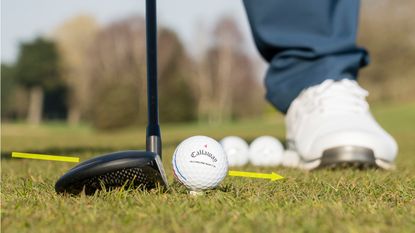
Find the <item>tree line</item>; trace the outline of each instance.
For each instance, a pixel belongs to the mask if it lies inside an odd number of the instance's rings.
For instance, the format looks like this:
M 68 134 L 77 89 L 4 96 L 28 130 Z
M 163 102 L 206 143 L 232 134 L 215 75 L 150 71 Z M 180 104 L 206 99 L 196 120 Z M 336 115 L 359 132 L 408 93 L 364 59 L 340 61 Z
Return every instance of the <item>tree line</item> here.
M 48 38 L 40 37 L 21 44 L 17 61 L 13 64 L 1 64 L 1 112 L 2 120 L 26 120 L 32 124 L 38 124 L 44 120 L 64 120 L 73 125 L 86 122 L 100 129 L 110 129 L 145 123 L 146 114 L 145 25 L 144 18 L 140 16 L 133 16 L 112 23 L 103 27 L 97 24 L 93 18 L 83 15 L 69 20 L 54 30 Z M 256 63 L 245 51 L 246 44 L 238 26 L 230 16 L 219 19 L 211 31 L 198 27 L 200 31 L 194 39 L 197 45 L 198 51 L 189 56 L 188 46 L 184 44 L 173 30 L 162 26 L 159 29 L 159 73 L 160 117 L 162 122 L 206 121 L 211 123 L 227 121 L 260 115 L 265 112 L 261 77 L 257 77 Z M 415 22 L 412 12 L 415 6 L 415 2 L 411 0 L 403 0 L 398 4 L 391 0 L 370 0 L 362 2 L 359 38 L 359 43 L 368 48 L 371 55 L 371 65 L 360 74 L 360 83 L 370 91 L 369 101 L 374 102 L 415 102 L 415 67 L 412 63 L 415 59 Z
M 54 30 L 48 38 L 40 37 L 21 44 L 16 64 L 2 64 L 2 118 L 12 120 L 26 119 L 30 124 L 38 124 L 45 120 L 65 120 L 72 125 L 87 122 L 100 129 L 110 129 L 124 127 L 136 124 L 143 124 L 146 120 L 146 70 L 145 47 L 145 22 L 142 16 L 132 16 L 112 23 L 104 27 L 99 26 L 91 16 L 82 15 L 69 20 Z M 239 28 L 231 17 L 223 17 L 217 23 L 208 37 L 213 39 L 198 57 L 190 56 L 177 34 L 171 29 L 161 26 L 158 33 L 159 53 L 159 74 L 160 120 L 164 122 L 179 122 L 196 121 L 221 122 L 258 115 L 263 111 L 263 92 L 260 81 L 256 75 L 254 62 L 244 50 L 244 40 Z

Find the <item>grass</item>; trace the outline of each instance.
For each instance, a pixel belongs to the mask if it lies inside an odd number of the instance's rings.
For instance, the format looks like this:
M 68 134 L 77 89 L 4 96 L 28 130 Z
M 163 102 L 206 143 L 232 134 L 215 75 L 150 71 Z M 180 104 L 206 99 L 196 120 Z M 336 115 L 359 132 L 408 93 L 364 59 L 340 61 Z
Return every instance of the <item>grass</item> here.
M 76 197 L 56 195 L 53 187 L 56 180 L 74 164 L 65 163 L 16 159 L 10 159 L 10 151 L 39 152 L 53 154 L 81 156 L 82 161 L 96 154 L 118 150 L 144 148 L 144 129 L 132 129 L 114 132 L 95 132 L 87 127 L 70 128 L 59 124 L 53 124 L 40 127 L 31 127 L 21 124 L 4 124 L 2 128 L 2 143 L 1 220 L 3 232 L 204 232 L 415 232 L 415 104 L 374 108 L 374 113 L 382 124 L 395 136 L 400 146 L 400 152 L 397 161 L 398 170 L 388 172 L 377 170 L 360 171 L 348 170 L 306 172 L 287 168 L 258 168 L 250 166 L 237 169 L 246 171 L 277 172 L 287 178 L 276 182 L 241 178 L 227 177 L 218 189 L 209 191 L 203 196 L 195 197 L 189 196 L 184 188 L 174 182 L 167 194 L 156 190 L 146 192 L 117 190 L 109 192 L 99 192 L 92 196 L 82 196 Z M 219 139 L 227 135 L 239 135 L 250 141 L 261 135 L 269 134 L 284 139 L 283 118 L 279 116 L 260 120 L 239 122 L 231 124 L 211 126 L 197 124 L 177 125 L 163 125 L 164 147 L 164 162 L 170 181 L 173 181 L 170 159 L 175 147 L 179 142 L 187 137 L 198 134 L 210 136 Z

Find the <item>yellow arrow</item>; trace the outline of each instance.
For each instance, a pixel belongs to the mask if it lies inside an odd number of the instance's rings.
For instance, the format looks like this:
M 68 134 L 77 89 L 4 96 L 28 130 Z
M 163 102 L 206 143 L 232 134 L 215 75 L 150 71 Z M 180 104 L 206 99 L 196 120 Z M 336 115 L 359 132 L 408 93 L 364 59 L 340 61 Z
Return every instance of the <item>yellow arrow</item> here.
M 43 160 L 56 161 L 69 162 L 78 163 L 80 159 L 77 157 L 59 156 L 51 155 L 35 154 L 16 152 L 12 152 L 12 157 L 15 158 L 19 158 L 34 159 Z
M 269 179 L 272 181 L 283 179 L 284 177 L 276 173 L 272 172 L 271 174 L 261 173 L 250 172 L 234 171 L 229 171 L 228 174 L 230 176 L 244 177 L 255 178 Z

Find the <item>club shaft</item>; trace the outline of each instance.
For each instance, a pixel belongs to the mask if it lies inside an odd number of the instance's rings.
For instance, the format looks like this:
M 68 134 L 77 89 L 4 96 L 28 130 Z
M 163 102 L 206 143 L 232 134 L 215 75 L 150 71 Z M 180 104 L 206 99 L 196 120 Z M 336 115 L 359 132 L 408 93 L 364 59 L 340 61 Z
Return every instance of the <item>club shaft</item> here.
M 161 136 L 159 124 L 158 119 L 159 118 L 158 111 L 158 105 L 157 62 L 157 29 L 156 0 L 146 0 L 146 25 L 147 61 L 147 95 L 148 101 L 147 105 L 148 109 L 147 144 L 147 150 L 155 152 L 161 156 Z
M 147 59 L 147 77 L 148 111 L 148 127 L 149 131 L 147 136 L 160 136 L 158 118 L 158 101 L 157 78 L 157 29 L 156 6 L 156 0 L 146 0 L 146 25 Z

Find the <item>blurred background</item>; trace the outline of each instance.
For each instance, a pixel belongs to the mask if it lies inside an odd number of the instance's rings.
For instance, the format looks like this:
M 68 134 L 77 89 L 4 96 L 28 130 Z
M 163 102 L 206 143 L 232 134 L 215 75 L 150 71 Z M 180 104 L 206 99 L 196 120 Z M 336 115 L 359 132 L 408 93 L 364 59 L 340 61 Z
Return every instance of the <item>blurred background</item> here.
M 45 122 L 61 122 L 72 126 L 87 125 L 100 130 L 110 130 L 146 124 L 145 41 L 144 1 L 132 0 L 104 1 L 95 0 L 1 0 L 1 117 L 3 122 L 24 122 L 35 125 Z M 247 119 L 275 116 L 276 112 L 264 99 L 263 76 L 267 66 L 255 50 L 241 1 L 226 1 L 158 0 L 159 24 L 159 79 L 160 115 L 162 123 L 197 122 L 216 124 Z M 371 52 L 371 65 L 362 71 L 359 82 L 370 91 L 369 101 L 375 105 L 415 102 L 415 70 L 415 20 L 413 16 L 414 0 L 364 0 L 362 4 L 359 38 L 359 44 L 364 46 Z

